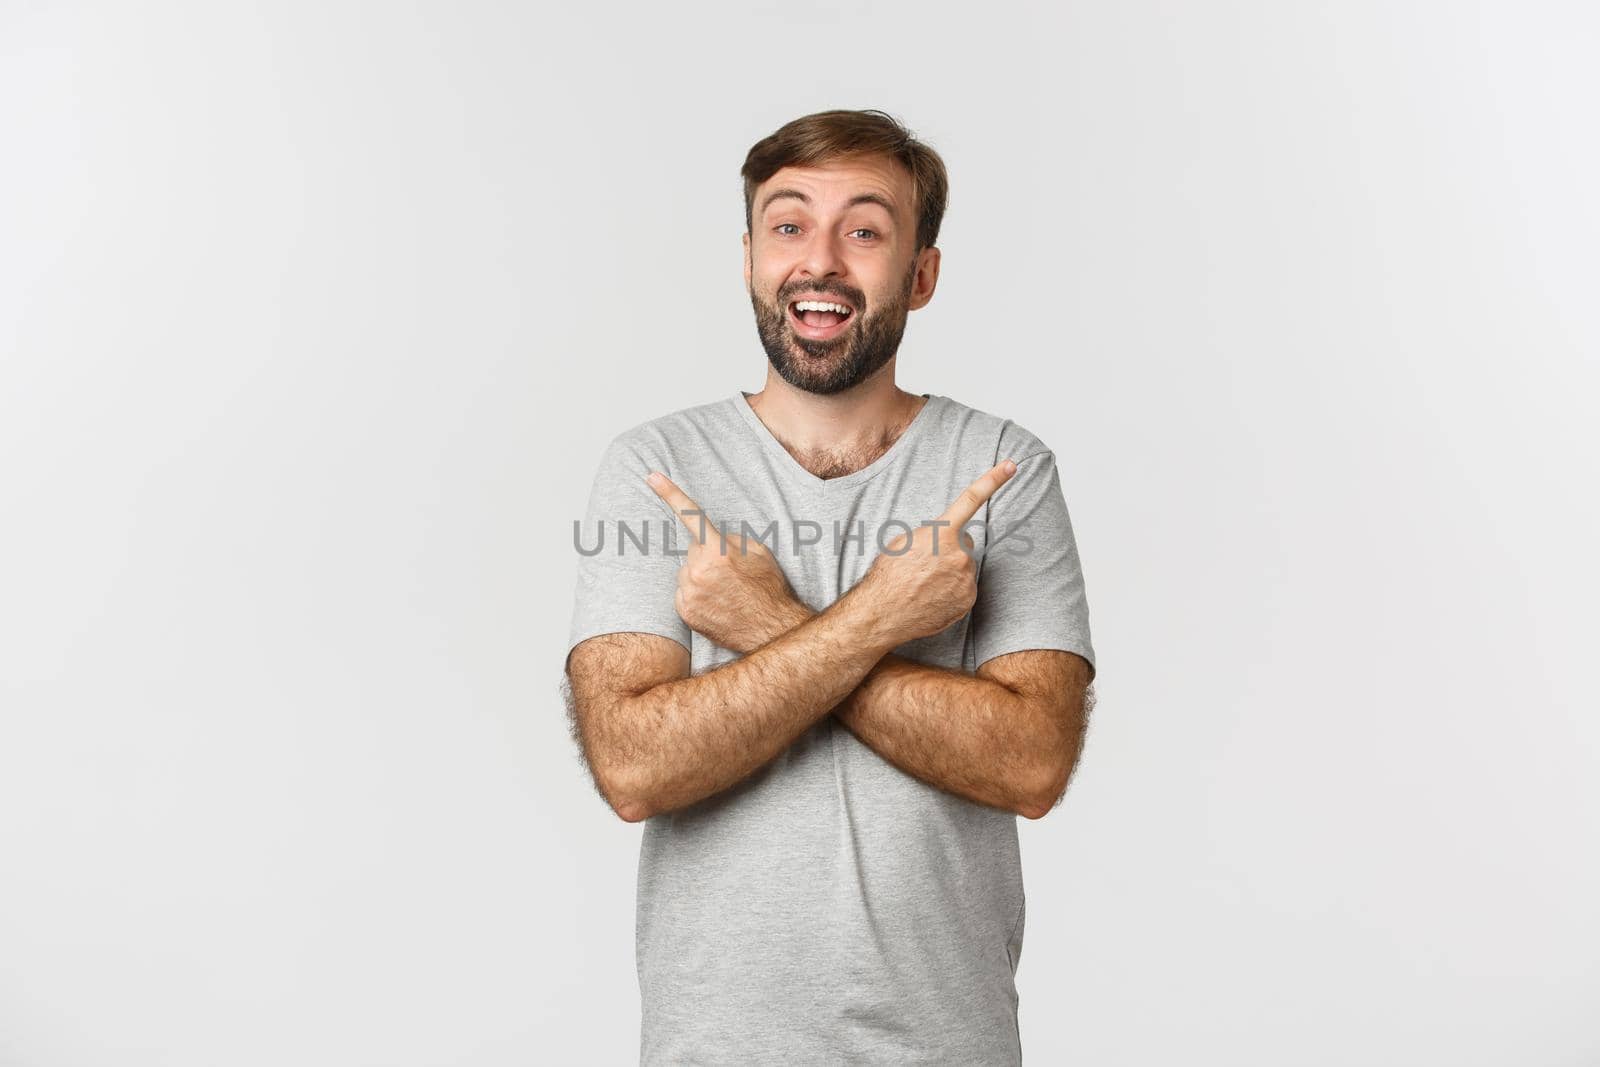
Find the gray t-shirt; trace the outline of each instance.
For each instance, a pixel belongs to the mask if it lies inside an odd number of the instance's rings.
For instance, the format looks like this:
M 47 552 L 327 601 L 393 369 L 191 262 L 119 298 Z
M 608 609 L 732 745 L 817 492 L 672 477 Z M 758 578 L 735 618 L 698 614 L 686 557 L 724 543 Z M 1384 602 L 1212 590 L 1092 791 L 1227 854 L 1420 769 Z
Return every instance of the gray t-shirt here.
M 898 770 L 828 714 L 767 765 L 720 794 L 644 821 L 638 872 L 636 947 L 641 999 L 641 1064 L 1020 1064 L 1014 977 L 1023 941 L 1024 901 L 1015 814 L 958 797 Z M 696 675 L 739 658 L 688 628 L 674 610 L 675 577 L 689 534 L 644 480 L 651 469 L 663 471 L 725 531 L 762 536 L 800 599 L 822 611 L 862 578 L 883 543 L 942 513 L 963 488 L 1007 456 L 1018 468 L 967 527 L 981 562 L 975 608 L 946 630 L 894 650 L 919 662 L 971 672 L 992 657 L 1027 649 L 1063 649 L 1094 662 L 1083 576 L 1054 456 L 1040 439 L 1015 423 L 932 394 L 888 452 L 862 470 L 825 480 L 805 470 L 760 421 L 742 392 L 645 422 L 614 437 L 602 458 L 575 547 L 580 562 L 568 649 L 599 633 L 633 631 L 662 635 L 688 647 Z

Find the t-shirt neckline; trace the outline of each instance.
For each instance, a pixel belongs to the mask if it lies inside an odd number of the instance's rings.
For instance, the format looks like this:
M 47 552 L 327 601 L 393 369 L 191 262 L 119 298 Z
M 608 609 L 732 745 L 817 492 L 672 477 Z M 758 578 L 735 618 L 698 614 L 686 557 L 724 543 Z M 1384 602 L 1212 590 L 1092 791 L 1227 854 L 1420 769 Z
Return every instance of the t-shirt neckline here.
M 885 453 L 860 470 L 835 478 L 821 478 L 802 466 L 760 419 L 748 402 L 748 395 L 741 388 L 730 398 L 733 405 L 763 444 L 793 476 L 809 486 L 822 487 L 846 487 L 868 480 L 895 464 L 901 456 L 909 453 L 916 439 L 933 419 L 932 409 L 944 399 L 938 394 L 918 394 L 925 398 L 925 402 L 904 430 Z

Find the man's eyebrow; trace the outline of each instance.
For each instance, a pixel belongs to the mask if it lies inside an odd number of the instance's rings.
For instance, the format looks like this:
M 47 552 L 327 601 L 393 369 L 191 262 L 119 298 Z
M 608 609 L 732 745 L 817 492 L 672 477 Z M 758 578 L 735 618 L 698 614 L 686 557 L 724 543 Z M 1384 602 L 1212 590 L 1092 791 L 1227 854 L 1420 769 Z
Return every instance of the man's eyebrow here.
M 865 203 L 877 204 L 883 208 L 892 218 L 896 217 L 896 212 L 893 204 L 884 196 L 874 193 L 863 193 L 852 198 L 846 206 L 854 206 Z
M 880 194 L 868 192 L 856 195 L 847 202 L 846 206 L 851 207 L 863 204 L 875 204 L 883 208 L 893 218 L 897 217 L 893 202 Z M 759 211 L 764 214 L 774 201 L 785 198 L 796 199 L 809 206 L 811 202 L 810 197 L 798 190 L 787 188 L 781 188 L 772 191 L 763 198 Z
M 763 200 L 760 206 L 760 213 L 764 213 L 776 199 L 787 198 L 797 199 L 808 205 L 811 203 L 810 198 L 798 190 L 786 188 L 782 188 L 771 191 Z

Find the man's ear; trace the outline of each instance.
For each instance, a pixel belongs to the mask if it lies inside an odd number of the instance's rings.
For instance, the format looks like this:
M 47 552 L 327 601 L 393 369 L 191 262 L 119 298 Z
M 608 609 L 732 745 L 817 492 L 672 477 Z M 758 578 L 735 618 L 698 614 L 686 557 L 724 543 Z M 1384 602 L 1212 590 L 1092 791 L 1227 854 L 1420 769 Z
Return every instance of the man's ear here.
M 742 241 L 744 253 L 744 277 L 747 293 L 751 290 L 753 270 L 751 254 L 751 241 L 750 234 L 747 230 L 743 235 Z
M 934 246 L 929 246 L 918 253 L 912 290 L 907 310 L 920 309 L 930 301 L 936 287 L 939 271 L 941 256 L 940 250 Z

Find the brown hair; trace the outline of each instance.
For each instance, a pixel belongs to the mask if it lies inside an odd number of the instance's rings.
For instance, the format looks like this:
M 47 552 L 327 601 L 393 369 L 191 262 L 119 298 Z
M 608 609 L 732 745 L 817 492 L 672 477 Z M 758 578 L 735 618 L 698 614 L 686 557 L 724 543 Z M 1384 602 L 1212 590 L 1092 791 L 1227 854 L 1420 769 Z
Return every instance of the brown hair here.
M 898 120 L 879 110 L 827 110 L 792 120 L 750 148 L 742 168 L 747 231 L 752 226 L 754 190 L 784 166 L 815 166 L 847 156 L 882 154 L 900 163 L 912 176 L 917 215 L 916 250 L 935 245 L 946 206 L 948 181 L 945 165 L 935 150 L 918 140 Z

